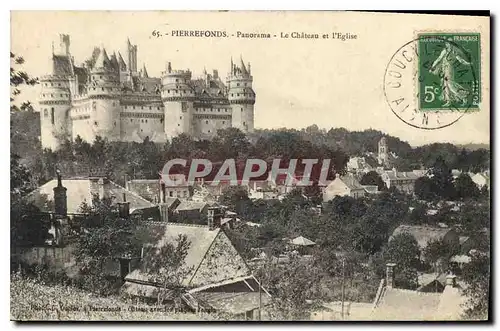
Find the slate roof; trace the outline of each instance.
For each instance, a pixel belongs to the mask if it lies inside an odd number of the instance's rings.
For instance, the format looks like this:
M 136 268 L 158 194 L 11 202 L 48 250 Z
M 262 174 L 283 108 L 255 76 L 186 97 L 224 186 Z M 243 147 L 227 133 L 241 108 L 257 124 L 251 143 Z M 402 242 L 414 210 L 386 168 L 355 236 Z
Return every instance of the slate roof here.
M 316 245 L 316 243 L 302 236 L 298 236 L 289 242 L 293 245 L 302 246 L 311 246 Z
M 450 228 L 444 228 L 427 226 L 405 225 L 401 225 L 395 229 L 391 237 L 404 233 L 408 233 L 412 235 L 416 240 L 418 244 L 421 249 L 426 247 L 429 241 L 442 240 L 449 232 L 454 231 Z
M 349 187 L 350 190 L 364 190 L 363 186 L 355 179 L 353 175 L 347 174 L 349 175 L 341 176 L 339 178 L 345 185 Z
M 208 204 L 205 202 L 191 201 L 183 200 L 180 204 L 175 210 L 178 211 L 184 211 L 197 210 L 201 212 L 203 208 L 205 208 Z
M 131 180 L 127 182 L 127 186 L 129 190 L 137 194 L 147 200 L 152 202 L 159 201 L 160 191 L 160 183 L 158 179 L 151 179 L 153 180 L 145 179 L 139 180 Z
M 187 240 L 190 244 L 184 262 L 183 268 L 187 271 L 181 282 L 184 287 L 191 288 L 212 284 L 223 280 L 227 281 L 244 276 L 250 276 L 251 272 L 242 258 L 238 255 L 237 251 L 232 252 L 225 250 L 230 256 L 225 256 L 217 250 L 209 254 L 211 248 L 222 242 L 230 242 L 224 232 L 219 228 L 213 230 L 209 230 L 208 226 L 203 225 L 168 223 L 164 227 L 164 233 L 161 239 L 157 242 L 156 246 L 160 247 L 169 243 L 175 243 L 180 234 L 186 237 Z M 150 281 L 151 276 L 139 269 L 135 269 L 125 277 L 125 281 L 137 284 L 133 286 L 128 285 L 134 291 L 133 287 L 148 285 L 156 285 Z M 202 266 L 204 261 L 209 261 L 209 265 Z M 212 281 L 217 278 L 219 281 Z
M 62 184 L 67 190 L 67 212 L 71 214 L 78 213 L 83 202 L 87 202 L 91 206 L 93 194 L 99 193 L 98 185 L 88 178 L 63 179 Z M 111 181 L 107 181 L 104 185 L 104 191 L 106 196 L 110 197 L 114 197 L 116 202 L 123 202 L 123 193 L 126 193 L 126 198 L 130 205 L 130 211 L 154 207 L 155 205 L 136 194 L 126 189 Z M 54 212 L 53 202 L 54 194 L 53 188 L 57 186 L 57 180 L 54 179 L 41 186 L 26 196 L 27 200 L 33 203 L 44 212 Z M 46 198 L 49 203 L 43 203 Z
M 56 75 L 72 75 L 73 73 L 73 66 L 71 60 L 68 56 L 64 55 L 53 55 L 53 74 Z
M 415 180 L 419 178 L 420 176 L 413 172 L 404 172 L 394 171 L 390 170 L 392 171 L 385 171 L 385 173 L 388 179 L 392 181 L 395 180 L 406 180 L 410 179 L 411 180 Z
M 441 293 L 428 293 L 402 289 L 390 288 L 385 287 L 373 312 L 373 320 L 394 320 L 401 321 L 432 320 L 436 319 L 435 314 L 439 304 L 441 296 Z

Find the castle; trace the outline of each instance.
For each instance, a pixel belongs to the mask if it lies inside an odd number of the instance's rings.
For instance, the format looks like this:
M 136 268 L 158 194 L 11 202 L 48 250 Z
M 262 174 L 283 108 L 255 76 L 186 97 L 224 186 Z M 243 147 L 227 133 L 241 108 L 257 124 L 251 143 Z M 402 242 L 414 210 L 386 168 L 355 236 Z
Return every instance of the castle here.
M 220 129 L 235 127 L 245 132 L 252 132 L 254 128 L 254 115 L 255 93 L 252 88 L 253 79 L 250 64 L 245 65 L 241 58 L 239 66 L 231 61 L 230 71 L 224 85 L 216 69 L 211 75 L 205 71 L 201 78 L 193 78 L 190 70 L 173 70 L 169 61 L 160 78 L 149 77 L 145 64 L 138 72 L 137 65 L 137 45 L 133 45 L 127 40 L 125 61 L 120 52 L 109 55 L 103 47 L 95 48 L 90 58 L 80 66 L 75 65 L 74 57 L 70 55 L 70 35 L 60 34 L 60 51 L 52 51 L 52 74 L 40 77 L 42 89 L 39 99 L 41 126 L 41 141 L 43 147 L 56 150 L 64 139 L 74 140 L 79 136 L 87 142 L 93 142 L 97 135 L 110 141 L 141 142 L 148 137 L 150 141 L 161 142 L 183 133 L 190 135 L 196 139 L 210 139 Z

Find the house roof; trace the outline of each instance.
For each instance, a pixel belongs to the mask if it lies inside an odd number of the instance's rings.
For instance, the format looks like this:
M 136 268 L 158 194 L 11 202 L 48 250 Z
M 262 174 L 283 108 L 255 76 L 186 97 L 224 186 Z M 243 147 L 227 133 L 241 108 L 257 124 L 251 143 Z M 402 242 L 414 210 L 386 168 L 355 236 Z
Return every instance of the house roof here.
M 347 186 L 352 190 L 364 190 L 363 186 L 358 182 L 355 177 L 349 174 L 350 175 L 340 176 L 340 178 L 339 179 Z
M 178 211 L 186 211 L 195 210 L 202 211 L 208 204 L 205 202 L 191 201 L 183 200 L 176 209 Z
M 406 180 L 410 179 L 411 180 L 415 180 L 422 176 L 420 176 L 413 172 L 402 172 L 391 170 L 384 172 L 385 176 L 390 180 Z
M 405 225 L 401 225 L 395 229 L 391 237 L 404 233 L 408 233 L 412 235 L 416 240 L 418 244 L 421 249 L 426 247 L 429 241 L 442 240 L 449 232 L 454 230 L 448 228 L 444 228 L 427 226 Z
M 190 287 L 201 286 L 216 283 L 215 278 L 219 281 L 233 279 L 251 274 L 243 259 L 238 259 L 238 253 L 232 246 L 232 251 L 227 249 L 227 245 L 223 247 L 223 253 L 220 252 L 221 247 L 217 248 L 215 243 L 231 243 L 224 232 L 219 228 L 211 230 L 207 226 L 203 225 L 168 223 L 164 228 L 164 233 L 161 239 L 157 242 L 156 246 L 161 247 L 169 243 L 175 243 L 177 239 L 180 235 L 186 236 L 187 241 L 190 243 L 184 261 L 184 266 L 187 271 L 181 282 L 183 286 Z M 150 280 L 151 276 L 139 269 L 135 269 L 126 276 L 125 280 L 129 282 L 148 285 L 155 285 Z
M 154 180 L 131 180 L 127 182 L 127 186 L 129 190 L 135 193 L 149 201 L 153 202 L 159 200 L 160 188 L 160 183 L 158 179 Z
M 421 320 L 432 320 L 436 318 L 435 313 L 440 301 L 441 293 L 428 293 L 402 289 L 391 288 L 385 287 L 378 302 L 375 307 L 373 313 L 373 320 L 396 320 L 400 321 Z
M 302 246 L 311 246 L 316 245 L 316 243 L 302 236 L 299 236 L 289 242 L 293 245 Z
M 83 201 L 92 206 L 93 194 L 99 194 L 99 188 L 98 179 L 80 178 L 75 179 L 63 179 L 62 184 L 67 190 L 67 212 L 71 214 L 79 213 Z M 130 202 L 130 211 L 155 207 L 155 205 L 131 191 L 128 190 L 111 181 L 105 181 L 103 185 L 104 195 L 110 197 L 114 197 L 116 202 L 123 202 L 123 193 L 125 193 L 127 201 Z M 54 212 L 53 200 L 54 198 L 54 193 L 53 189 L 57 186 L 57 180 L 54 179 L 41 186 L 26 196 L 27 200 L 33 203 L 44 212 Z

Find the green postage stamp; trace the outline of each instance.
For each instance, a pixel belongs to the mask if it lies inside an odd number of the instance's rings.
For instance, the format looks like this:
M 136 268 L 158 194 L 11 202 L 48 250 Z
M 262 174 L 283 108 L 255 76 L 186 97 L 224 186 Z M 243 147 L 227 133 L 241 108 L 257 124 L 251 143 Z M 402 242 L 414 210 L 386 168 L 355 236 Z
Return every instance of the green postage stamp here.
M 480 33 L 452 33 L 430 32 L 418 34 L 418 94 L 418 101 L 419 109 L 424 112 L 435 112 L 458 111 L 464 113 L 478 111 L 481 99 L 481 60 Z

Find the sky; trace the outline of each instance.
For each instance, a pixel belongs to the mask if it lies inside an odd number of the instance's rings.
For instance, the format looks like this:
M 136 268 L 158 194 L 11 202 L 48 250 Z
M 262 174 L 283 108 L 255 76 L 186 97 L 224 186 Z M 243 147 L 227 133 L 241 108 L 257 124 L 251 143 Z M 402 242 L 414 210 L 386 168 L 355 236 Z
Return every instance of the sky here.
M 254 82 L 253 87 L 256 93 L 255 128 L 302 128 L 315 124 L 321 128 L 342 127 L 352 130 L 376 129 L 397 137 L 415 146 L 435 142 L 450 142 L 458 144 L 490 143 L 489 75 L 489 18 L 399 14 L 331 12 L 117 12 L 29 12 L 11 12 L 11 51 L 26 58 L 22 69 L 37 77 L 50 73 L 53 42 L 57 53 L 59 46 L 59 33 L 71 35 L 70 51 L 78 65 L 88 58 L 95 46 L 104 46 L 109 53 L 120 50 L 124 57 L 127 38 L 138 47 L 138 68 L 145 63 L 149 76 L 160 76 L 169 60 L 174 69 L 190 69 L 194 76 L 201 76 L 204 69 L 210 72 L 215 68 L 224 79 L 229 71 L 231 57 L 237 62 L 241 55 L 246 65 L 250 61 Z M 418 31 L 477 31 L 481 33 L 482 62 L 481 67 L 483 101 L 480 112 L 466 115 L 456 123 L 446 128 L 434 130 L 424 130 L 411 127 L 400 120 L 391 111 L 383 93 L 385 69 L 392 55 L 404 44 L 412 39 Z M 349 33 L 358 37 L 350 40 L 278 38 L 283 34 L 293 32 L 331 34 L 335 32 Z M 213 30 L 226 31 L 228 38 L 173 37 L 165 34 L 174 30 Z M 278 37 L 270 39 L 248 39 L 235 37 L 238 32 L 269 33 Z M 23 91 L 18 100 L 36 100 L 40 86 Z M 160 31 L 162 37 L 154 37 L 152 31 Z

